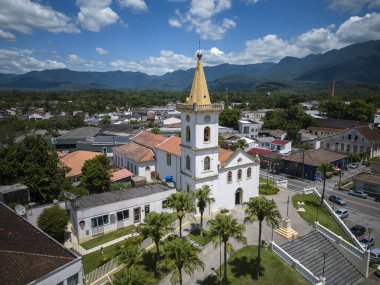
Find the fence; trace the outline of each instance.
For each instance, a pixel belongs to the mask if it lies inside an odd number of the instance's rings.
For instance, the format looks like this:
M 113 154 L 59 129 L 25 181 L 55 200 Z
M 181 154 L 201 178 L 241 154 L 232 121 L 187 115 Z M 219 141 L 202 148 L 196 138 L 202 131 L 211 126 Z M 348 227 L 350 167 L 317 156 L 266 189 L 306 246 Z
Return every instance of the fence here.
M 109 279 L 109 275 L 111 275 L 117 272 L 123 268 L 123 265 L 119 265 L 115 259 L 113 259 L 86 275 L 85 276 L 85 284 L 94 284 L 99 283 L 104 280 Z
M 297 260 L 292 257 L 273 241 L 271 241 L 271 248 L 274 253 L 275 253 L 281 258 L 288 264 L 294 268 L 298 272 L 313 284 L 323 285 L 325 282 L 324 280 L 317 277 Z

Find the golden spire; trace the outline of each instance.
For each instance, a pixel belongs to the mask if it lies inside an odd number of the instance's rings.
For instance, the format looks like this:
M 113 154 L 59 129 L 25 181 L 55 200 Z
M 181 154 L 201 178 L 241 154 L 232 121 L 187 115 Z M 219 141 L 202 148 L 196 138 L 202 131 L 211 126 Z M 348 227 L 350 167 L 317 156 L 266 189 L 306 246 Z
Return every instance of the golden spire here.
M 200 51 L 197 54 L 198 61 L 197 62 L 197 66 L 195 72 L 191 90 L 190 95 L 186 100 L 186 103 L 191 105 L 195 103 L 198 105 L 210 105 L 211 103 L 209 95 L 205 76 L 202 63 L 202 55 Z

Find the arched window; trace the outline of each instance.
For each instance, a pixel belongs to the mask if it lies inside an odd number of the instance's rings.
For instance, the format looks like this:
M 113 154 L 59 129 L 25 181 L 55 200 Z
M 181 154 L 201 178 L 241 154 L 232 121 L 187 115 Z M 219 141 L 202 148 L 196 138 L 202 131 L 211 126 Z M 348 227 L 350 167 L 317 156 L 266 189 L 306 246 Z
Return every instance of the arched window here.
M 204 130 L 204 142 L 209 142 L 210 140 L 210 127 L 205 127 Z
M 247 179 L 251 178 L 252 172 L 252 171 L 251 167 L 248 167 L 247 172 Z
M 210 170 L 210 157 L 206 156 L 208 157 L 205 157 L 204 162 L 204 169 L 205 171 Z
M 188 125 L 186 128 L 186 141 L 189 142 L 190 142 L 190 128 Z
M 231 183 L 232 181 L 232 173 L 230 170 L 227 174 L 227 183 Z
M 146 166 L 145 170 L 148 171 L 150 170 L 150 166 Z
M 348 140 L 351 140 L 351 135 L 348 135 Z
M 237 173 L 237 180 L 241 180 L 242 178 L 242 171 L 240 168 Z
M 186 169 L 190 170 L 190 165 L 191 167 L 190 162 L 190 158 L 187 154 L 186 159 Z

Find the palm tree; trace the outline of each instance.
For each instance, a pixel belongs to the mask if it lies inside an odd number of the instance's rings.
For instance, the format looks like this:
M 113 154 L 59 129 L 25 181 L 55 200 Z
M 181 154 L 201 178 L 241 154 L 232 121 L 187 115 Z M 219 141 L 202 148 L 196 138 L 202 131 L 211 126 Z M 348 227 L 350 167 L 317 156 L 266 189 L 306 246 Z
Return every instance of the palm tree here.
M 207 205 L 211 206 L 211 202 L 215 201 L 215 199 L 209 196 L 211 191 L 208 185 L 204 185 L 202 188 L 196 190 L 194 194 L 194 196 L 197 200 L 197 206 L 201 215 L 200 226 L 200 235 L 203 236 L 203 214 L 205 209 Z
M 184 192 L 178 192 L 170 195 L 167 200 L 167 204 L 169 208 L 171 208 L 176 211 L 176 214 L 179 220 L 180 232 L 180 237 L 182 237 L 182 221 L 185 215 L 190 212 L 194 211 L 195 209 L 194 203 L 190 195 Z
M 130 267 L 136 264 L 139 257 L 143 252 L 144 251 L 140 249 L 140 245 L 142 240 L 140 236 L 136 237 L 131 237 L 116 245 L 117 259 L 119 263 L 124 264 L 125 264 L 126 267 Z
M 131 266 L 126 268 L 113 279 L 111 284 L 114 285 L 148 285 L 156 283 L 152 275 L 147 272 L 140 269 L 138 270 L 135 266 Z
M 198 257 L 198 252 L 199 250 L 186 239 L 178 238 L 174 238 L 174 239 L 166 243 L 164 247 L 164 254 L 166 258 L 158 265 L 158 267 L 174 269 L 174 271 L 171 280 L 172 284 L 178 284 L 182 285 L 182 270 L 184 270 L 187 274 L 191 275 L 197 268 L 204 268 L 204 264 L 202 260 Z
M 281 215 L 274 200 L 269 200 L 265 197 L 261 196 L 256 196 L 258 197 L 253 197 L 249 199 L 249 201 L 244 203 L 245 207 L 245 217 L 244 222 L 253 222 L 257 220 L 259 221 L 259 228 L 258 251 L 257 262 L 256 273 L 258 277 L 261 258 L 261 241 L 262 227 L 262 223 L 265 219 L 266 223 L 272 227 L 278 227 L 280 219 L 281 219 Z
M 323 205 L 325 193 L 325 187 L 327 175 L 328 172 L 332 172 L 333 171 L 333 167 L 332 164 L 328 163 L 323 163 L 317 168 L 317 172 L 322 173 L 323 177 L 323 189 L 321 199 L 321 206 Z
M 227 285 L 227 247 L 231 246 L 228 242 L 230 238 L 234 238 L 236 240 L 245 244 L 247 242 L 246 237 L 242 236 L 245 229 L 244 225 L 240 225 L 237 220 L 229 215 L 219 214 L 213 220 L 209 220 L 207 224 L 210 224 L 210 228 L 209 233 L 212 240 L 215 245 L 223 241 L 224 249 L 224 270 L 223 283 Z
M 236 143 L 236 148 L 241 149 L 245 150 L 244 149 L 249 146 L 248 145 L 248 144 L 244 138 L 241 138 L 237 140 Z
M 160 241 L 165 235 L 173 230 L 171 216 L 169 213 L 161 212 L 163 213 L 151 212 L 145 216 L 144 222 L 141 226 L 141 231 L 144 238 L 150 237 L 154 241 L 156 248 L 156 263 L 159 259 L 160 251 L 159 245 Z

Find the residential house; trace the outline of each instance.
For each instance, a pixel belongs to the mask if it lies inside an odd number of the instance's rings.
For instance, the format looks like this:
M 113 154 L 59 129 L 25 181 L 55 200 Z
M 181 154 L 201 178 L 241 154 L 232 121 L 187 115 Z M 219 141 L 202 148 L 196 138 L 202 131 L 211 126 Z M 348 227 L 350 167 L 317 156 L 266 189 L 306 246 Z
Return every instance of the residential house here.
M 270 143 L 274 140 L 276 140 L 272 137 L 259 137 L 255 140 L 257 140 L 258 146 L 259 148 L 263 148 L 271 150 L 270 149 Z
M 315 126 L 311 126 L 307 128 L 308 132 L 318 137 L 319 138 L 321 138 L 338 134 L 346 130 L 347 129 L 336 128 L 332 128 Z
M 239 120 L 238 125 L 239 123 L 239 133 L 243 136 L 252 139 L 256 139 L 258 136 L 259 131 L 261 128 L 261 124 L 257 122 L 250 120 Z
M 170 126 L 176 124 L 180 124 L 181 122 L 182 121 L 178 118 L 172 117 L 170 117 L 163 120 L 163 125 L 166 126 Z
M 84 164 L 86 161 L 95 158 L 96 156 L 103 155 L 101 154 L 103 153 L 87 151 L 80 150 L 73 152 L 67 154 L 63 157 L 60 160 L 61 163 L 71 169 L 66 175 L 66 177 L 68 177 L 75 181 L 79 179 L 82 174 L 82 168 Z
M 272 141 L 271 140 L 269 149 L 280 154 L 286 154 L 292 151 L 292 142 L 287 140 L 284 140 L 276 139 Z
M 0 202 L 2 202 L 6 204 L 15 203 L 23 205 L 28 204 L 30 201 L 30 197 L 29 188 L 25 185 L 17 183 L 18 184 L 0 186 Z
M 351 152 L 364 154 L 370 158 L 376 156 L 380 156 L 380 133 L 368 127 L 363 125 L 346 130 L 338 134 L 326 137 L 321 139 L 321 148 L 343 153 L 347 153 Z
M 119 170 L 118 170 L 112 173 L 111 174 L 111 180 L 113 183 L 116 182 L 130 182 L 133 175 L 130 171 L 124 168 Z
M 277 139 L 284 140 L 286 138 L 287 134 L 287 132 L 283 130 L 277 130 L 279 129 L 274 130 L 270 130 L 266 129 L 267 130 L 260 130 L 258 136 L 259 137 L 272 137 L 273 139 Z
M 75 129 L 74 129 L 58 137 L 51 140 L 51 144 L 54 145 L 57 150 L 67 150 L 72 151 L 76 149 L 78 149 L 77 146 L 79 142 L 84 142 L 96 136 L 100 133 L 101 128 L 91 127 L 83 127 Z
M 61 285 L 83 285 L 83 268 L 81 258 L 69 250 L 42 231 L 17 214 L 5 205 L 0 202 L 0 227 L 1 231 L 0 238 L 1 284 L 23 285 L 27 284 L 40 285 L 60 284 Z
M 376 197 L 380 197 L 380 175 L 367 173 L 362 173 L 358 175 L 357 174 L 355 181 L 355 190 L 364 191 L 376 196 Z
M 113 147 L 125 144 L 129 142 L 129 137 L 130 137 L 129 133 L 124 135 L 105 136 L 99 135 L 94 137 L 90 137 L 85 140 L 87 141 L 78 141 L 76 147 L 77 149 L 82 150 L 101 152 L 102 153 L 108 157 L 113 157 Z
M 167 206 L 167 197 L 176 192 L 175 188 L 172 188 L 160 183 L 156 183 L 134 188 L 127 189 L 108 192 L 79 197 L 70 201 L 69 205 L 70 213 L 73 224 L 74 232 L 80 242 L 88 240 L 96 236 L 127 226 L 137 224 L 144 220 L 145 216 L 152 211 L 159 212 L 172 212 Z
M 50 119 L 51 115 L 50 116 L 50 112 L 46 112 L 39 110 L 35 110 L 27 112 L 26 116 L 28 120 L 45 120 Z
M 311 180 L 314 180 L 323 177 L 322 173 L 317 172 L 317 168 L 324 163 L 328 163 L 332 164 L 336 168 L 340 168 L 340 169 L 344 166 L 347 155 L 323 149 L 316 149 L 314 150 L 304 150 L 292 153 L 287 156 L 282 156 L 281 161 L 282 167 L 281 165 L 282 172 L 286 174 Z

